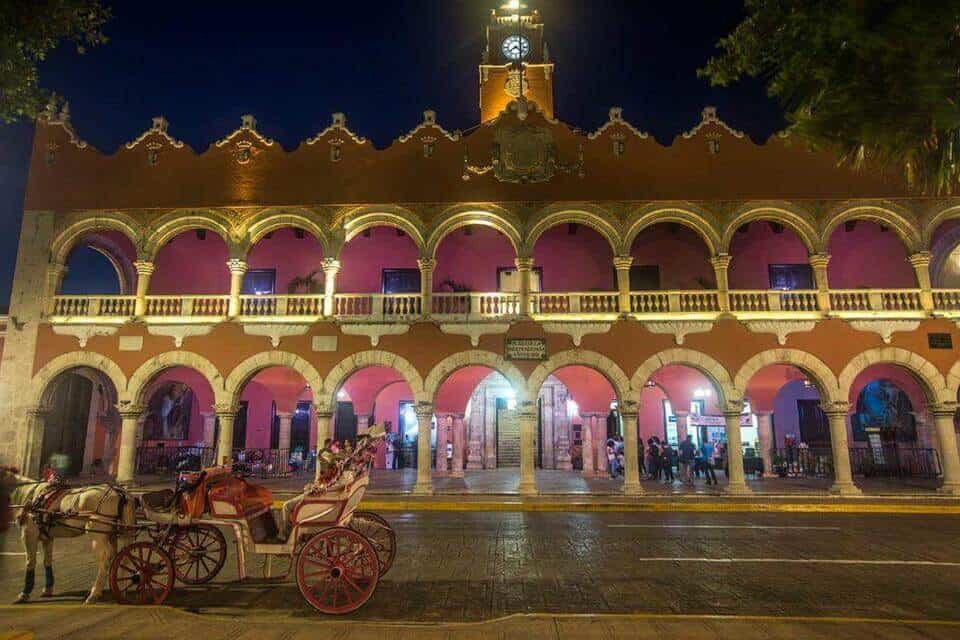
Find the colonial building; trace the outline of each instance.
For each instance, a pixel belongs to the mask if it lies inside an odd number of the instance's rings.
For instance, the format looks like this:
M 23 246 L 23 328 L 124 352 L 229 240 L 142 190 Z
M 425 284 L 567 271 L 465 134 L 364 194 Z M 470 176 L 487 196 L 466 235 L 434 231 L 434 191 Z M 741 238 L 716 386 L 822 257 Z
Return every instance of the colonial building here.
M 831 155 L 778 135 L 758 145 L 706 107 L 700 119 L 664 147 L 613 107 L 601 128 L 584 133 L 554 119 L 553 74 L 544 22 L 536 12 L 496 11 L 491 18 L 479 69 L 479 123 L 468 132 L 450 131 L 432 110 L 385 149 L 377 149 L 340 114 L 293 150 L 284 150 L 252 116 L 201 152 L 186 145 L 162 116 L 116 151 L 102 152 L 85 143 L 65 110 L 51 110 L 37 121 L 13 293 L 0 368 L 0 454 L 35 475 L 55 458 L 68 474 L 108 473 L 127 483 L 184 459 L 200 464 L 230 457 L 284 473 L 303 467 L 326 438 L 354 438 L 373 422 L 387 422 L 393 437 L 376 462 L 379 468 L 417 467 L 415 492 L 430 493 L 436 475 L 468 476 L 506 467 L 527 494 L 547 475 L 589 476 L 606 474 L 606 441 L 622 434 L 625 450 L 624 493 L 642 494 L 639 443 L 650 438 L 726 442 L 730 493 L 750 492 L 745 476 L 763 459 L 767 472 L 819 475 L 838 493 L 856 494 L 861 475 L 927 475 L 949 492 L 960 491 L 960 462 L 953 419 L 960 379 L 956 348 L 960 313 L 960 198 L 918 198 L 897 175 L 847 170 Z

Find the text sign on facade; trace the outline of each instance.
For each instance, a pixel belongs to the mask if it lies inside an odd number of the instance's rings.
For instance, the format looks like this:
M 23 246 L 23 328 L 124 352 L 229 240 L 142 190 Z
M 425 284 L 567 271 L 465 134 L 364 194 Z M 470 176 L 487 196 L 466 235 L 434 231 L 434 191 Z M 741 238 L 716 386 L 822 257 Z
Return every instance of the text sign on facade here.
M 951 334 L 947 333 L 928 333 L 928 345 L 930 349 L 944 349 L 948 350 L 953 348 Z
M 542 339 L 524 339 L 514 338 L 512 339 L 507 339 L 505 345 L 505 358 L 508 360 L 546 360 L 546 342 Z

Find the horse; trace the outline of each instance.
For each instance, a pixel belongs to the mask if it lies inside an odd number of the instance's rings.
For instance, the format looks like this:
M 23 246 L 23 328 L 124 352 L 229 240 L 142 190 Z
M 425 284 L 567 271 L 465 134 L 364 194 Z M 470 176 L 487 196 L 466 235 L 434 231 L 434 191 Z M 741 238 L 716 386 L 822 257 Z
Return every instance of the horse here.
M 135 536 L 137 502 L 118 486 L 107 484 L 78 487 L 68 487 L 54 482 L 38 481 L 13 473 L 15 484 L 11 496 L 11 509 L 19 512 L 16 519 L 19 526 L 26 562 L 23 588 L 15 603 L 25 603 L 29 601 L 35 580 L 36 555 L 39 546 L 43 553 L 45 584 L 41 597 L 52 597 L 54 584 L 53 561 L 53 543 L 56 538 L 69 538 L 87 534 L 91 536 L 92 547 L 98 566 L 98 573 L 85 603 L 92 604 L 99 600 L 105 587 L 112 562 L 116 554 L 118 539 L 123 540 L 125 544 Z

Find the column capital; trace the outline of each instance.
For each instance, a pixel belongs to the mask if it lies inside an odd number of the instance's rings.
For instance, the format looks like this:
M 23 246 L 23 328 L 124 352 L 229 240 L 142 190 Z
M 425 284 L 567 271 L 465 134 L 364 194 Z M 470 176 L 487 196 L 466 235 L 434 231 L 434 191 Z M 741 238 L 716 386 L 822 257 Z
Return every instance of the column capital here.
M 742 414 L 740 410 L 732 410 L 728 409 L 722 412 L 722 413 L 726 421 L 727 420 L 735 419 L 739 422 Z
M 141 260 L 136 260 L 133 264 L 137 274 L 140 276 L 149 276 L 153 274 L 155 270 L 155 265 L 153 261 Z
M 514 260 L 516 268 L 520 271 L 530 271 L 534 267 L 535 261 L 532 257 L 518 257 Z
M 294 413 L 290 412 L 279 412 L 276 414 L 279 419 L 284 420 L 292 420 Z
M 815 269 L 820 268 L 826 269 L 828 265 L 831 257 L 830 254 L 819 253 L 817 254 L 810 254 L 808 260 L 809 264 Z
M 840 416 L 844 418 L 849 414 L 851 406 L 849 402 L 838 401 L 826 406 L 823 411 L 829 416 Z
M 710 261 L 714 269 L 727 269 L 733 257 L 729 254 L 723 253 L 711 257 Z
M 417 263 L 418 267 L 421 272 L 428 271 L 432 271 L 435 269 L 437 261 L 431 257 L 427 257 L 423 258 L 418 258 Z
M 637 410 L 633 409 L 634 410 L 626 410 L 620 411 L 620 416 L 624 423 L 635 422 L 639 415 Z
M 932 259 L 932 254 L 928 251 L 920 251 L 910 255 L 908 258 L 909 263 L 916 268 L 919 267 L 929 267 Z
M 234 417 L 237 411 L 235 407 L 228 403 L 217 403 L 213 405 L 214 413 L 219 417 Z
M 247 262 L 245 260 L 237 258 L 231 258 L 226 263 L 231 274 L 237 274 L 241 275 L 245 274 L 248 268 Z
M 314 413 L 317 418 L 321 420 L 329 420 L 333 418 L 333 412 L 326 408 L 322 407 L 318 407 L 314 409 Z
M 936 418 L 948 418 L 952 419 L 955 415 L 959 404 L 955 402 L 943 402 L 938 404 L 937 404 L 930 407 L 929 412 L 931 414 Z
M 434 408 L 433 404 L 424 402 L 425 403 L 418 403 L 415 407 L 415 413 L 419 419 L 427 418 L 428 420 L 434 416 Z
M 134 404 L 125 404 L 118 404 L 117 409 L 122 419 L 126 420 L 129 419 L 138 419 L 143 416 L 146 407 Z
M 325 274 L 326 273 L 331 272 L 335 273 L 339 272 L 341 267 L 341 263 L 339 259 L 333 258 L 324 258 L 321 262 L 321 267 Z
M 613 258 L 613 262 L 615 269 L 620 270 L 629 270 L 632 265 L 633 265 L 634 259 L 632 256 L 616 256 Z

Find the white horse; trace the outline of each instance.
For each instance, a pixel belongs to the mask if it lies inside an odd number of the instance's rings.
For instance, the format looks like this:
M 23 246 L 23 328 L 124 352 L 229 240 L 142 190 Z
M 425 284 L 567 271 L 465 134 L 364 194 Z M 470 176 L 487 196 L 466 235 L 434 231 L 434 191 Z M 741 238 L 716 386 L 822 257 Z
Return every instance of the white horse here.
M 92 548 L 98 564 L 97 576 L 85 603 L 90 604 L 98 601 L 106 584 L 111 564 L 116 553 L 118 538 L 132 537 L 134 533 L 132 526 L 136 524 L 136 503 L 122 489 L 109 485 L 58 488 L 50 482 L 37 481 L 16 474 L 16 483 L 11 496 L 11 508 L 16 511 L 26 562 L 23 590 L 15 602 L 24 603 L 28 601 L 34 586 L 37 549 L 42 547 L 45 573 L 45 586 L 41 597 L 53 596 L 54 577 L 53 570 L 53 541 L 57 538 L 67 538 L 87 534 L 91 536 Z

